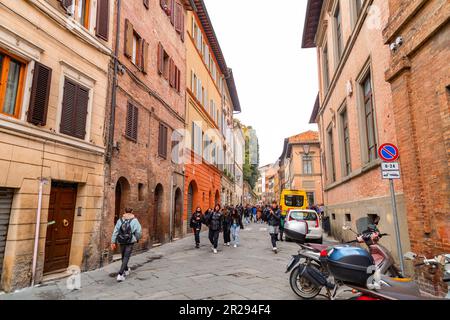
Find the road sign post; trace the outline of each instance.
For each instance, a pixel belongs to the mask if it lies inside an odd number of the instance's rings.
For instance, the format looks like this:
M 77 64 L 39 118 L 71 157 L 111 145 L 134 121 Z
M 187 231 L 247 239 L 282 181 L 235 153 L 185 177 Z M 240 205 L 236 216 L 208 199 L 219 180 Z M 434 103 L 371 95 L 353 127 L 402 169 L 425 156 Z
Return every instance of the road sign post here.
M 401 242 L 400 231 L 396 199 L 394 183 L 394 179 L 400 179 L 400 168 L 399 163 L 395 162 L 399 157 L 399 150 L 395 145 L 391 144 L 384 144 L 379 148 L 378 152 L 380 157 L 384 162 L 382 165 L 382 179 L 389 179 L 393 215 L 397 246 L 400 264 L 401 272 L 404 277 L 405 271 L 403 258 L 403 254 Z

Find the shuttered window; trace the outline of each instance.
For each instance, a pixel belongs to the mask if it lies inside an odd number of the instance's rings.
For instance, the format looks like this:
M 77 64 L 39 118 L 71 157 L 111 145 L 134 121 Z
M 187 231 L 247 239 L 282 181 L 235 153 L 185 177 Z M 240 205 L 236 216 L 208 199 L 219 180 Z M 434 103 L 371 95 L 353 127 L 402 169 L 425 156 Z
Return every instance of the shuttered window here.
M 13 189 L 0 188 L 0 282 L 1 278 L 6 245 L 8 229 L 10 217 L 11 208 L 13 197 Z
M 126 127 L 125 134 L 127 138 L 135 142 L 137 142 L 138 125 L 138 108 L 131 103 L 128 103 L 127 108 Z
M 165 125 L 161 123 L 159 126 L 158 148 L 158 152 L 159 156 L 165 159 L 167 158 L 167 154 L 168 134 L 168 129 Z
M 158 57 L 157 55 L 158 72 L 161 76 L 162 75 L 164 71 L 164 49 L 161 43 L 159 43 L 158 46 Z
M 125 33 L 124 50 L 124 54 L 129 58 L 131 58 L 133 53 L 133 38 L 134 34 L 133 27 L 132 23 L 127 19 L 125 21 Z
M 21 108 L 25 75 L 25 71 L 26 63 L 17 58 L 4 54 L 0 50 L 0 113 L 17 118 L 19 118 L 21 113 Z
M 175 26 L 176 21 L 176 5 L 175 0 L 169 0 L 170 10 L 170 18 L 171 24 Z
M 143 3 L 147 10 L 148 8 L 149 10 L 149 0 L 143 0 Z
M 62 110 L 60 128 L 60 132 L 80 139 L 85 139 L 86 133 L 86 127 L 89 96 L 89 89 L 86 88 L 66 78 L 64 84 L 64 90 L 62 106 Z
M 30 103 L 28 112 L 27 117 L 28 122 L 32 123 L 36 125 L 45 126 L 47 117 L 48 106 L 51 82 L 52 69 L 41 64 L 37 62 L 35 64 L 33 80 L 31 91 L 30 99 Z
M 106 41 L 108 41 L 109 28 L 109 0 L 97 0 L 97 5 L 96 32 L 96 36 Z

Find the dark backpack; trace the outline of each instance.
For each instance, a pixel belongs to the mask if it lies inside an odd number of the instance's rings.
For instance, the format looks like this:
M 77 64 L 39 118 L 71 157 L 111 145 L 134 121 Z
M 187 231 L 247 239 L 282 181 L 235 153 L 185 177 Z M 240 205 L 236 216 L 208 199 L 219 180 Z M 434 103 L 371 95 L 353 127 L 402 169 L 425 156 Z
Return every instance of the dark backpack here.
M 134 219 L 129 220 L 125 220 L 121 219 L 122 224 L 121 224 L 117 238 L 118 243 L 121 244 L 130 244 L 132 243 L 133 233 L 131 225 L 131 221 Z

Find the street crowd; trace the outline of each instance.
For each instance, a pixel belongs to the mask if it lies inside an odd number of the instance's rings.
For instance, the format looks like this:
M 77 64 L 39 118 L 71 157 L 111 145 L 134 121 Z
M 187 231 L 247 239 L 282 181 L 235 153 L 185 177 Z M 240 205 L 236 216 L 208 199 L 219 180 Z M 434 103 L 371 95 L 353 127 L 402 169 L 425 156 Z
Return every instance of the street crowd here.
M 240 244 L 240 231 L 244 230 L 245 226 L 252 223 L 257 224 L 267 224 L 273 252 L 278 254 L 277 241 L 284 241 L 284 223 L 285 218 L 277 202 L 273 200 L 272 204 L 254 205 L 247 204 L 246 206 L 240 205 L 223 207 L 219 204 L 202 212 L 201 207 L 197 207 L 189 219 L 190 227 L 193 230 L 195 243 L 195 248 L 200 249 L 200 235 L 203 225 L 207 226 L 209 230 L 208 237 L 211 244 L 211 249 L 214 254 L 218 253 L 218 248 L 220 235 L 222 232 L 224 246 L 237 248 Z M 112 251 L 116 249 L 119 243 L 122 257 L 122 264 L 117 276 L 117 281 L 124 281 L 131 271 L 128 265 L 134 244 L 139 241 L 142 236 L 142 228 L 138 220 L 133 214 L 133 208 L 126 208 L 122 218 L 117 221 L 112 235 L 111 244 Z M 323 206 L 313 206 L 309 208 L 316 211 L 319 215 L 323 217 Z

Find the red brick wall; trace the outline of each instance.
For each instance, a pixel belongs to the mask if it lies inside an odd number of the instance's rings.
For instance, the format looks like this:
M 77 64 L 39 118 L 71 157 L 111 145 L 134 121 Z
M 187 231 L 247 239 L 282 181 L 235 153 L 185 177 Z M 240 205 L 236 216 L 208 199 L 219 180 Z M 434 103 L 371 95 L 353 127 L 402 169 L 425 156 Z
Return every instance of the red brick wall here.
M 193 212 L 187 212 L 188 208 L 188 189 L 191 182 L 193 182 L 194 190 L 193 211 L 197 206 L 201 207 L 203 212 L 210 208 L 214 207 L 216 203 L 216 194 L 217 192 L 218 199 L 217 203 L 221 203 L 220 199 L 221 183 L 221 178 L 220 171 L 215 167 L 206 163 L 196 164 L 192 163 L 185 166 L 185 183 L 184 200 L 185 198 L 184 207 L 184 219 L 187 219 Z
M 115 209 L 115 189 L 119 178 L 124 177 L 130 186 L 130 190 L 123 198 L 123 206 L 133 207 L 143 227 L 143 238 L 139 245 L 142 250 L 155 242 L 164 242 L 169 240 L 171 202 L 177 188 L 183 191 L 183 181 L 182 166 L 173 164 L 171 160 L 171 135 L 174 130 L 184 128 L 186 75 L 185 65 L 186 61 L 185 46 L 168 17 L 161 8 L 158 1 L 151 1 L 149 10 L 145 9 L 142 1 L 122 1 L 120 26 L 119 61 L 125 68 L 125 72 L 118 75 L 118 82 L 114 139 L 114 143 L 119 143 L 120 149 L 114 149 L 110 166 L 107 167 L 106 177 L 104 219 L 102 248 L 107 251 L 112 231 Z M 124 54 L 125 19 L 130 20 L 136 31 L 149 45 L 147 74 L 142 73 Z M 157 54 L 160 41 L 181 72 L 181 93 L 171 88 L 167 80 L 158 74 Z M 139 113 L 138 134 L 137 143 L 125 138 L 127 104 L 130 100 L 138 107 Z M 165 160 L 158 155 L 159 122 L 168 126 L 168 156 Z M 162 205 L 155 220 L 155 190 L 158 185 L 162 186 Z M 138 184 L 143 184 L 142 199 L 138 199 Z M 174 183 L 172 193 L 171 186 L 172 175 Z M 114 36 L 118 30 L 114 30 Z
M 399 35 L 403 36 L 404 44 L 392 57 L 391 65 L 385 76 L 391 84 L 393 95 L 393 107 L 400 153 L 400 158 L 412 251 L 429 256 L 450 252 L 450 172 L 449 168 L 450 158 L 450 130 L 449 93 L 447 88 L 450 84 L 448 64 L 450 57 L 450 26 L 448 22 L 449 3 L 445 1 L 411 1 L 402 3 L 402 10 L 396 10 L 399 1 L 393 0 L 391 4 L 391 22 L 385 30 L 385 39 L 388 44 Z M 442 276 L 441 272 L 433 273 L 426 269 L 420 269 L 416 274 L 424 289 L 435 294 L 444 294 L 448 287 L 440 280 Z M 402 24 L 401 20 L 412 18 L 408 24 Z

